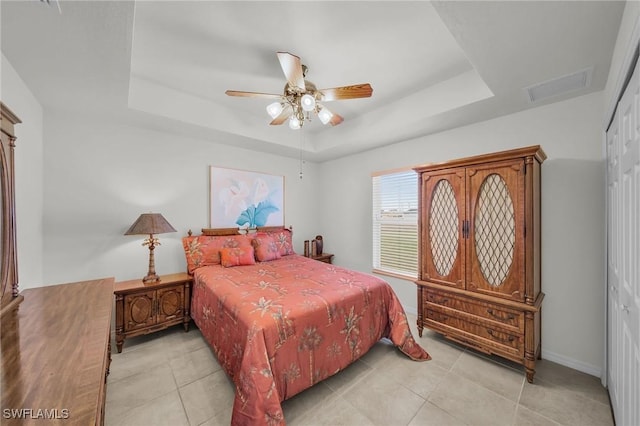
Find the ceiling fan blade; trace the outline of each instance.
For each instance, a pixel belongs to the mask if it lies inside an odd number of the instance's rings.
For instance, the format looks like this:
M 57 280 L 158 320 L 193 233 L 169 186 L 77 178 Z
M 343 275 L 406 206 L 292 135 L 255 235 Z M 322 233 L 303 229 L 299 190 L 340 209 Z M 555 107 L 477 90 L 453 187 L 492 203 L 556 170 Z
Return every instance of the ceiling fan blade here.
M 304 91 L 306 90 L 302 65 L 298 56 L 285 52 L 277 52 L 277 55 L 284 73 L 290 86 L 294 86 Z
M 331 126 L 335 126 L 338 125 L 344 121 L 343 117 L 339 115 L 334 113 L 330 121 L 329 120 L 329 124 L 331 124 Z
M 291 107 L 287 105 L 279 115 L 270 122 L 270 125 L 280 125 L 284 123 L 291 115 L 292 113 L 292 109 Z
M 256 97 L 260 98 L 279 99 L 283 96 L 278 94 L 273 94 L 254 92 L 228 90 L 224 93 L 229 96 L 244 97 Z
M 322 101 L 345 100 L 345 99 L 364 98 L 372 96 L 373 89 L 369 83 L 360 84 L 319 90 L 322 95 Z

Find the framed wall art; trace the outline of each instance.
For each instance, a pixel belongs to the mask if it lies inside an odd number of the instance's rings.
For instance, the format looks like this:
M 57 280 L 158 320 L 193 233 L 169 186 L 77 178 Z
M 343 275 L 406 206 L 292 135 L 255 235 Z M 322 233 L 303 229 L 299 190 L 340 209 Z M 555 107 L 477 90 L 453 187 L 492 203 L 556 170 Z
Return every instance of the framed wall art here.
M 226 228 L 237 227 L 251 229 L 264 226 L 284 226 L 284 176 L 210 166 L 210 228 Z

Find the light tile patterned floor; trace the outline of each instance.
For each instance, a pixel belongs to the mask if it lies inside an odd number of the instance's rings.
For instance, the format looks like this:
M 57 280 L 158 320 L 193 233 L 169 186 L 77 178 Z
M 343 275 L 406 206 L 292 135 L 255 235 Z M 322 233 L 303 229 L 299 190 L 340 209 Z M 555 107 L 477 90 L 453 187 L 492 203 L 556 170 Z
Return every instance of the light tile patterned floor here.
M 349 368 L 283 403 L 287 425 L 577 425 L 613 425 L 608 397 L 598 378 L 543 360 L 538 363 L 534 384 L 527 383 L 521 367 L 498 358 L 487 357 L 446 341 L 435 333 L 426 330 L 419 339 L 414 326 L 414 335 L 434 359 L 428 362 L 413 362 L 383 340 Z M 163 425 L 229 425 L 235 389 L 195 326 L 187 334 L 178 326 L 152 335 L 128 339 L 121 354 L 114 353 L 107 388 L 106 425 L 158 426 Z M 411 322 L 415 324 L 415 317 L 409 315 Z

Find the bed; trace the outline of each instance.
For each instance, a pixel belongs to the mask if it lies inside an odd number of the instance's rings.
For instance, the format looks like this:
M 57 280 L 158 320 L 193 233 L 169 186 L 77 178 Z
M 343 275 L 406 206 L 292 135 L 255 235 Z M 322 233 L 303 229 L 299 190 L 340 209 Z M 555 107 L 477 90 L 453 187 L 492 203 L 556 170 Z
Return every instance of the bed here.
M 380 338 L 388 338 L 408 357 L 417 361 L 430 360 L 430 355 L 414 341 L 403 308 L 388 283 L 376 277 L 298 255 L 293 250 L 290 230 L 269 228 L 253 234 L 237 235 L 237 229 L 217 231 L 203 230 L 203 235 L 183 237 L 188 270 L 194 277 L 191 310 L 191 316 L 216 355 L 220 364 L 236 385 L 236 391 L 232 419 L 234 425 L 269 425 L 286 423 L 280 403 L 343 369 L 366 353 Z M 236 235 L 224 235 L 228 230 Z

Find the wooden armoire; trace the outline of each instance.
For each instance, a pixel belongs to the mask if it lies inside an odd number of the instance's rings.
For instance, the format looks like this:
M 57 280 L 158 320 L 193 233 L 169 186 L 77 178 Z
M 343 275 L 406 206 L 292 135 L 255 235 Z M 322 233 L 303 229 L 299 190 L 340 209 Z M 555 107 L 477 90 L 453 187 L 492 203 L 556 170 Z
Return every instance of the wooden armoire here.
M 14 126 L 22 121 L 4 104 L 0 103 L 0 201 L 1 205 L 0 230 L 0 290 L 0 315 L 15 309 L 23 298 L 19 293 L 18 285 L 15 208 L 14 157 L 15 135 Z
M 536 360 L 540 355 L 541 306 L 544 294 L 541 290 L 540 232 L 541 224 L 540 198 L 541 190 L 541 165 L 547 156 L 539 146 L 528 147 L 416 167 L 419 178 L 420 202 L 419 206 L 420 258 L 419 278 L 416 282 L 418 291 L 418 330 L 421 337 L 424 326 L 436 331 L 452 340 L 482 352 L 497 355 L 524 365 L 528 382 L 533 382 Z

